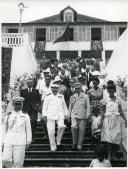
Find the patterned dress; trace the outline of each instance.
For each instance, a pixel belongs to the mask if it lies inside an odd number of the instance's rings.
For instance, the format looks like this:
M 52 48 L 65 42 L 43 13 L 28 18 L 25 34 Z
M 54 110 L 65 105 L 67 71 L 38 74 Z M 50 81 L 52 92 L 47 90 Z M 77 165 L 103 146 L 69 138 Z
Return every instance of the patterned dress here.
M 121 105 L 121 100 L 117 98 L 116 97 L 115 101 L 111 100 L 111 98 L 109 97 L 102 99 L 100 103 L 103 105 L 106 105 L 106 111 L 104 117 L 102 129 L 101 136 L 101 141 L 107 142 L 115 144 L 120 144 L 120 143 L 122 139 L 121 129 L 122 127 L 122 120 L 123 120 L 119 112 L 119 105 Z
M 94 89 L 90 89 L 88 92 L 88 95 L 90 99 L 91 109 L 91 113 L 93 109 L 97 107 L 98 109 L 100 105 L 99 103 L 103 97 L 103 90 L 99 88 L 96 90 L 93 88 Z

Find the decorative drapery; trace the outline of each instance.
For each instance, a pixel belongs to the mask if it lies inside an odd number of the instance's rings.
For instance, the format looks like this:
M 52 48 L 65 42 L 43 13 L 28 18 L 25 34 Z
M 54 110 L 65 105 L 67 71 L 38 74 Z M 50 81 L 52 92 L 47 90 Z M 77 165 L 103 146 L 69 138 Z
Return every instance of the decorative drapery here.
M 101 40 L 92 40 L 91 43 L 91 50 L 94 51 L 102 51 L 103 49 L 103 45 Z
M 36 57 L 37 58 L 42 58 L 42 52 L 44 52 L 45 51 L 46 41 L 36 41 L 35 46 L 34 53 L 35 51 Z

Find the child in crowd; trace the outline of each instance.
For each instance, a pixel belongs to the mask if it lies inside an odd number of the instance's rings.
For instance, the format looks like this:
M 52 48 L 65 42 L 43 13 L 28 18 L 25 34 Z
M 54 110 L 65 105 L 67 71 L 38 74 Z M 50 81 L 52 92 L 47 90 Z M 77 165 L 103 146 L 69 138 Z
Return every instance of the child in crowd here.
M 92 137 L 99 139 L 100 139 L 101 133 L 101 129 L 99 125 L 100 125 L 101 121 L 101 116 L 99 112 L 99 108 L 94 108 L 92 112 L 91 123 L 91 129 Z
M 98 146 L 95 151 L 97 158 L 92 160 L 90 164 L 90 167 L 112 167 L 110 161 L 107 160 L 107 156 L 108 154 L 107 150 L 104 145 L 102 145 L 102 144 Z

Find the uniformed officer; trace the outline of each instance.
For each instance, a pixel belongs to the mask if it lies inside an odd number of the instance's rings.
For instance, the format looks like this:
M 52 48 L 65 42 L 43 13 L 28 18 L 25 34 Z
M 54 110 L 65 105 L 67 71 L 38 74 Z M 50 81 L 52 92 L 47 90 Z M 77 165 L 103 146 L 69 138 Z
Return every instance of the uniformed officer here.
M 72 150 L 82 150 L 82 146 L 84 138 L 85 131 L 87 120 L 90 115 L 90 107 L 89 98 L 86 94 L 82 92 L 82 84 L 80 83 L 76 83 L 75 88 L 75 92 L 72 97 L 71 95 L 69 109 L 69 113 L 71 117 L 71 126 L 73 142 Z
M 64 124 L 64 119 L 68 117 L 68 110 L 64 100 L 64 96 L 58 93 L 59 85 L 53 84 L 51 86 L 52 94 L 51 94 L 44 99 L 43 111 L 42 112 L 43 120 L 46 122 L 47 126 L 48 134 L 50 143 L 51 151 L 60 150 L 61 146 L 61 140 L 66 126 Z M 57 136 L 55 139 L 55 125 L 56 121 L 58 126 Z M 56 144 L 57 142 L 57 146 Z
M 28 115 L 22 112 L 23 102 L 24 98 L 20 97 L 15 97 L 13 100 L 14 111 L 11 112 L 6 116 L 4 121 L 2 125 L 2 139 L 3 149 L 3 166 L 6 168 L 19 168 L 23 167 L 23 164 L 25 156 L 25 148 L 29 148 L 29 146 L 31 143 L 32 139 L 31 128 L 30 119 Z

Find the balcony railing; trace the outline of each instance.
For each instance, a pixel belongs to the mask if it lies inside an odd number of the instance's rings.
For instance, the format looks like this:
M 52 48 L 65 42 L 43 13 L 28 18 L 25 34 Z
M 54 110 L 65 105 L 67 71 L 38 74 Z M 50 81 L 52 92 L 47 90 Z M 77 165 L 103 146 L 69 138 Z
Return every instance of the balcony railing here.
M 2 46 L 7 47 L 21 47 L 24 43 L 25 38 L 24 37 L 25 34 L 23 33 L 3 33 L 2 36 Z

